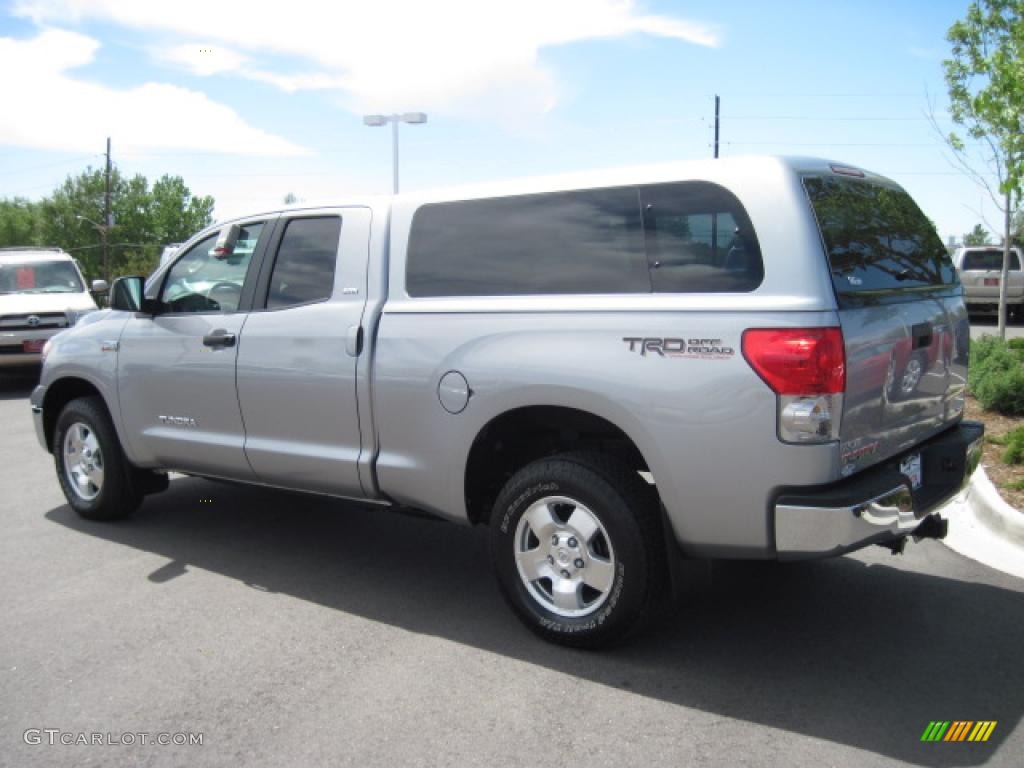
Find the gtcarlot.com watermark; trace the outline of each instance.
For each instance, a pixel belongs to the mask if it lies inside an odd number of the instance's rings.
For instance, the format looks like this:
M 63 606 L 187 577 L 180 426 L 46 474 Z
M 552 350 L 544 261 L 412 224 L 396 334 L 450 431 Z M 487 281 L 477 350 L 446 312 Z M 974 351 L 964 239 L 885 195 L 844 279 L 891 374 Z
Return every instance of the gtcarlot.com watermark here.
M 109 732 L 102 733 L 92 732 L 69 732 L 54 728 L 29 728 L 23 734 L 23 741 L 29 745 L 88 745 L 101 746 L 105 745 L 122 746 L 148 745 L 171 746 L 187 746 L 204 745 L 204 733 L 134 732 L 115 733 Z

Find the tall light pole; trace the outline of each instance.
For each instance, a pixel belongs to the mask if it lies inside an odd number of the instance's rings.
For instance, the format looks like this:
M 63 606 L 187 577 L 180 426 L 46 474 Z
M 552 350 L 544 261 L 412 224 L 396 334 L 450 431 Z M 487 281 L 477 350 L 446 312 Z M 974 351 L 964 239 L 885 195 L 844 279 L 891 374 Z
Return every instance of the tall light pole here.
M 409 112 L 401 114 L 381 115 L 368 115 L 363 118 L 364 124 L 371 127 L 382 127 L 388 123 L 392 123 L 393 165 L 393 193 L 397 194 L 399 190 L 399 154 L 398 131 L 399 123 L 422 124 L 427 122 L 427 114 L 420 112 Z

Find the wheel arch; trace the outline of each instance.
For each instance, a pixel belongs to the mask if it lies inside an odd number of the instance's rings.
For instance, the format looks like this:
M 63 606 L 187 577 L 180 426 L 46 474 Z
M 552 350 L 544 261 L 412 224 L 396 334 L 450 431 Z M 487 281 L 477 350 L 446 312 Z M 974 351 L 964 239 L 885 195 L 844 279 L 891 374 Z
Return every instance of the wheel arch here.
M 42 404 L 43 410 L 43 428 L 48 450 L 52 450 L 53 439 L 58 417 L 65 406 L 74 399 L 94 396 L 100 399 L 109 414 L 113 415 L 111 410 L 100 390 L 96 385 L 84 378 L 73 376 L 68 376 L 56 380 L 48 385 Z
M 625 429 L 609 420 L 590 411 L 562 405 L 530 405 L 511 408 L 494 416 L 477 432 L 466 458 L 463 485 L 467 517 L 472 524 L 487 523 L 494 503 L 502 487 L 513 474 L 531 462 L 547 456 L 582 450 L 613 455 L 635 471 L 649 472 L 651 465 L 638 444 Z

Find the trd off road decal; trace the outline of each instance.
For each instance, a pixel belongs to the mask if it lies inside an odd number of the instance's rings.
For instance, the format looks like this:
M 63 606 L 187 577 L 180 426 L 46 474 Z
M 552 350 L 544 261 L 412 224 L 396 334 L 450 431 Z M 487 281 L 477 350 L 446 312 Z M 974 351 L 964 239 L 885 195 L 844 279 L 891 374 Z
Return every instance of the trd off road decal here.
M 663 357 L 691 358 L 702 359 L 729 359 L 735 355 L 735 349 L 723 343 L 722 339 L 714 338 L 688 338 L 650 337 L 623 337 L 622 341 L 629 345 L 629 352 L 638 352 L 641 356 L 656 355 Z

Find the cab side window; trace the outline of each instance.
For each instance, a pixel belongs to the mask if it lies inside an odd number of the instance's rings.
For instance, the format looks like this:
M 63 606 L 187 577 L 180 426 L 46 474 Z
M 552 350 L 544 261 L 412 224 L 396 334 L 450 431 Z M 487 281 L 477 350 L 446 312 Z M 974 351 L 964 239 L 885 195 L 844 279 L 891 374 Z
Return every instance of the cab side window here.
M 326 300 L 332 295 L 340 237 L 341 219 L 336 216 L 293 219 L 288 222 L 277 252 L 270 281 L 266 305 L 268 309 L 276 309 Z
M 214 234 L 195 245 L 178 259 L 169 271 L 160 296 L 161 302 L 171 313 L 234 312 L 238 310 L 242 292 L 253 254 L 263 228 L 263 223 L 252 223 L 242 227 L 231 253 L 217 253 L 215 249 L 218 233 Z

